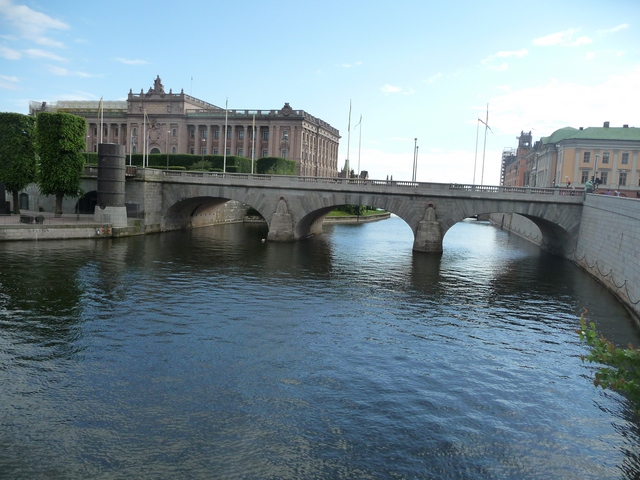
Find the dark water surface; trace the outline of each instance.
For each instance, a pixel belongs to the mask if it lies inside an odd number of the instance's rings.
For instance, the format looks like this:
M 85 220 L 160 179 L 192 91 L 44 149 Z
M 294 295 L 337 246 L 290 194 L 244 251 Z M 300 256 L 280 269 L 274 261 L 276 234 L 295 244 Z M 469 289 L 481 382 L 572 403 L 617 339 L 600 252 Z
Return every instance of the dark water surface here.
M 573 479 L 636 478 L 640 473 L 638 420 L 625 398 L 592 386 L 593 367 L 580 362 L 586 350 L 574 332 L 583 306 L 601 331 L 619 343 L 638 343 L 639 333 L 630 317 L 608 292 L 577 267 L 484 223 L 462 221 L 446 234 L 443 257 L 412 253 L 412 233 L 400 218 L 393 219 L 366 225 L 325 227 L 325 234 L 296 244 L 263 243 L 264 227 L 237 225 L 110 241 L 0 243 L 0 478 L 22 479 L 113 478 L 241 478 L 245 479 L 395 478 L 554 478 Z

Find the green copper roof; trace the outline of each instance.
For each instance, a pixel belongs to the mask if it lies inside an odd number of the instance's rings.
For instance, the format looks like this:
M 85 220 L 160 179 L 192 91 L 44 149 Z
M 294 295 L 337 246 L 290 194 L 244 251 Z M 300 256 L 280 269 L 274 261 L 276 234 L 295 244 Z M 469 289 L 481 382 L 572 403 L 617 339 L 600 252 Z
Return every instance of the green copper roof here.
M 572 138 L 602 140 L 625 140 L 640 141 L 640 128 L 630 127 L 632 128 L 616 127 L 590 127 L 583 130 L 579 130 Z
M 565 127 L 554 132 L 548 137 L 541 137 L 542 144 L 555 144 L 563 140 L 570 139 L 609 140 L 617 140 L 640 141 L 640 128 L 632 127 L 628 128 L 622 127 L 591 127 L 581 130 L 570 127 Z
M 565 127 L 555 131 L 548 137 L 542 137 L 542 143 L 546 144 L 550 143 L 553 144 L 557 143 L 562 140 L 573 137 L 579 130 L 572 127 Z

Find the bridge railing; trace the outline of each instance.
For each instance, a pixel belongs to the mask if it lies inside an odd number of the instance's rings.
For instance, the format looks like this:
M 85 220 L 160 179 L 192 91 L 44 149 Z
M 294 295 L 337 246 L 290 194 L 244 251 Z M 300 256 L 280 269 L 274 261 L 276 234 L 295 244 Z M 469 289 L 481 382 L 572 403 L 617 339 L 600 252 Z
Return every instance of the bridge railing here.
M 458 190 L 473 193 L 541 195 L 548 196 L 570 196 L 574 197 L 583 195 L 583 191 L 569 188 L 551 188 L 508 186 L 491 186 L 487 185 L 428 183 L 407 181 L 330 177 L 288 176 L 283 175 L 210 172 L 167 170 L 148 168 L 144 169 L 139 168 L 137 172 L 145 178 L 156 177 L 185 178 L 201 178 L 247 180 L 262 182 L 330 184 L 335 185 L 356 185 L 381 187 L 410 188 L 418 190 Z

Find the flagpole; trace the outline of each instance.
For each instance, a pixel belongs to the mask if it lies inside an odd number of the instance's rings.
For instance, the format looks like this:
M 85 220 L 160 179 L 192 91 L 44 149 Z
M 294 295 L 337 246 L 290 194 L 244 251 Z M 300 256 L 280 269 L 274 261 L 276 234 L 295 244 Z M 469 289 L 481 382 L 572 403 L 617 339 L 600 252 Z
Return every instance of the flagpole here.
M 346 167 L 346 171 L 345 178 L 348 179 L 350 178 L 350 166 L 349 162 L 350 152 L 350 132 L 351 110 L 351 99 L 350 101 L 350 105 L 348 123 L 348 141 L 347 152 Z
M 228 126 L 227 121 L 228 123 L 228 96 L 225 103 L 225 121 L 224 142 L 223 163 L 223 173 L 227 172 L 226 171 L 226 158 L 227 132 Z
M 481 176 L 481 187 L 483 184 L 484 167 L 485 163 L 486 143 L 487 131 L 489 129 L 488 122 L 488 104 L 487 102 L 486 121 L 484 122 L 485 126 L 485 134 L 484 138 L 483 155 L 482 167 Z
M 143 117 L 143 152 L 142 167 L 145 168 L 146 148 L 146 110 L 144 110 Z
M 103 143 L 103 97 L 101 97 L 100 102 L 100 143 Z

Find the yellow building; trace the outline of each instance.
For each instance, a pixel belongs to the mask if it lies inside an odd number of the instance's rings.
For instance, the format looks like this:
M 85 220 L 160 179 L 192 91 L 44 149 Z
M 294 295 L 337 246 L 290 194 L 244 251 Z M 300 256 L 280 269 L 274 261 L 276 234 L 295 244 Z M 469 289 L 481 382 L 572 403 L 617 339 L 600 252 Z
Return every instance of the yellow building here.
M 589 179 L 596 179 L 600 182 L 599 189 L 624 192 L 635 197 L 640 188 L 640 128 L 625 126 L 612 128 L 607 121 L 602 127 L 577 128 L 567 127 L 558 130 L 534 143 L 522 158 L 507 158 L 506 160 L 518 161 L 520 168 L 524 170 L 520 181 L 522 186 L 539 187 L 570 186 L 583 189 Z M 509 171 L 510 165 L 503 165 L 503 171 Z M 521 177 L 509 176 L 511 180 Z
M 261 157 L 280 157 L 296 161 L 297 175 L 308 176 L 336 177 L 338 170 L 339 131 L 326 122 L 301 110 L 294 110 L 287 102 L 281 109 L 261 110 L 228 110 L 187 95 L 182 91 L 178 93 L 166 92 L 158 75 L 149 91 L 135 94 L 130 90 L 126 101 L 59 101 L 53 104 L 30 101 L 30 114 L 34 115 L 42 111 L 65 112 L 84 117 L 87 121 L 87 151 L 96 152 L 98 143 L 114 143 L 126 146 L 126 153 L 144 153 L 144 137 L 146 137 L 148 153 L 174 153 L 204 155 L 231 155 L 257 159 Z

